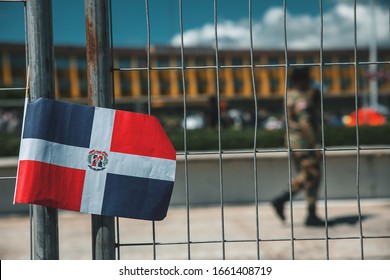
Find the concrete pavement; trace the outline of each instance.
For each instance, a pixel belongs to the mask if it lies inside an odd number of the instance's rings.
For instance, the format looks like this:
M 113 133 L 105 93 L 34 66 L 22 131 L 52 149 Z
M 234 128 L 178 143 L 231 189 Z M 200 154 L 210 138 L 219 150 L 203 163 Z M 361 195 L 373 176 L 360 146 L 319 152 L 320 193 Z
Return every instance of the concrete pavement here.
M 294 226 L 289 222 L 283 224 L 276 217 L 269 203 L 261 203 L 258 208 L 258 219 L 260 242 L 259 250 L 261 259 L 292 259 L 292 253 L 295 259 L 326 259 L 328 254 L 330 259 L 360 259 L 363 253 L 365 259 L 390 259 L 390 199 L 363 199 L 361 204 L 363 240 L 360 236 L 360 226 L 356 200 L 328 200 L 328 218 L 336 224 L 328 229 L 304 227 L 305 206 L 303 201 L 294 201 L 293 212 Z M 224 254 L 226 259 L 257 259 L 256 235 L 257 237 L 256 210 L 255 205 L 224 205 L 223 214 L 220 206 L 201 207 L 191 208 L 188 215 L 185 207 L 171 207 L 167 218 L 163 221 L 155 223 L 156 255 L 156 259 L 187 259 L 190 251 L 191 259 L 222 259 Z M 59 215 L 60 259 L 91 259 L 91 228 L 89 215 L 65 211 L 61 211 Z M 2 215 L 0 219 L 0 259 L 29 259 L 29 217 L 24 215 Z M 153 259 L 153 248 L 150 244 L 153 239 L 152 222 L 127 219 L 119 219 L 120 244 L 134 244 L 120 247 L 120 259 Z M 324 216 L 324 201 L 319 203 L 319 215 Z M 286 214 L 290 218 L 289 207 Z M 189 237 L 192 244 L 186 243 Z M 292 232 L 295 240 L 291 241 Z M 189 217 L 189 227 L 186 226 Z M 224 238 L 226 242 L 220 242 Z

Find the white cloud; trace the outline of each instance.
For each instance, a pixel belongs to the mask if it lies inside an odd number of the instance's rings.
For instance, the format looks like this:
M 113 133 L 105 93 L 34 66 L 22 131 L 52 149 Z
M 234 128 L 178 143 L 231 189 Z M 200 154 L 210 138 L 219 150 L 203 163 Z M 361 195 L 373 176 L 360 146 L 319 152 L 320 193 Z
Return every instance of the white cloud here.
M 334 8 L 323 14 L 324 48 L 344 48 L 353 47 L 354 43 L 354 9 L 352 5 L 344 3 L 337 3 Z M 282 7 L 276 7 L 268 10 L 261 19 L 253 18 L 253 40 L 255 48 L 280 49 L 284 49 L 284 13 Z M 320 47 L 320 15 L 314 16 L 304 14 L 294 15 L 287 12 L 287 31 L 288 45 L 289 49 L 311 49 Z M 220 48 L 248 48 L 250 45 L 249 24 L 247 19 L 243 19 L 238 21 L 224 20 L 218 24 L 218 43 Z M 213 23 L 208 23 L 201 27 L 185 31 L 183 35 L 184 45 L 188 47 L 191 46 L 215 46 L 215 32 Z M 356 11 L 356 24 L 358 46 L 367 46 L 372 38 L 371 17 L 371 12 L 368 5 L 358 3 Z M 382 6 L 375 6 L 375 18 L 376 34 L 378 45 L 383 45 L 390 46 L 389 15 L 389 11 Z M 171 44 L 175 46 L 180 46 L 181 39 L 179 33 L 171 39 Z

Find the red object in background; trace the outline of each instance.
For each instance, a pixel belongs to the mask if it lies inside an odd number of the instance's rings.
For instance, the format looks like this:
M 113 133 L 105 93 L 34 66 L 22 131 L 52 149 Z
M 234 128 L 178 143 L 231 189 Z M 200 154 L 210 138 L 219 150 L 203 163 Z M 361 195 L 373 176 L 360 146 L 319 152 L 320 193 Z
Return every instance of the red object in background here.
M 357 110 L 358 116 L 358 124 L 361 125 L 377 126 L 384 125 L 386 122 L 386 117 L 374 109 L 370 108 L 361 108 Z M 347 116 L 349 116 L 348 121 L 345 126 L 355 126 L 356 124 L 356 112 L 352 112 L 352 113 Z

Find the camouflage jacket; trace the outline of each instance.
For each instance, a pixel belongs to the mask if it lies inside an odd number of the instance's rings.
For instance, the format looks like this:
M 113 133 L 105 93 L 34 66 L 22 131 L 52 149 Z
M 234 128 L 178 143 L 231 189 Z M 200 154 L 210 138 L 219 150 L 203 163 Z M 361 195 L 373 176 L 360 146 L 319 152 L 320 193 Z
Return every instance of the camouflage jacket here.
M 287 99 L 287 107 L 288 117 L 289 133 L 291 148 L 301 148 L 299 149 L 316 148 L 316 139 L 317 119 L 318 107 L 315 101 L 315 94 L 318 94 L 313 90 L 304 92 L 294 89 L 288 90 Z

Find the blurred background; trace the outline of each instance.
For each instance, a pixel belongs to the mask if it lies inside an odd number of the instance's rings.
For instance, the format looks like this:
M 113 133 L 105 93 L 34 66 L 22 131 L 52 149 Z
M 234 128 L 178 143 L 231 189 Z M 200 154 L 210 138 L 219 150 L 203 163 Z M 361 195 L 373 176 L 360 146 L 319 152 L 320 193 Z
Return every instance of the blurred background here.
M 217 120 L 217 82 L 215 64 L 219 65 L 218 81 L 221 121 L 224 128 L 249 129 L 253 131 L 254 120 L 258 117 L 260 129 L 277 130 L 284 126 L 285 63 L 287 57 L 289 65 L 305 64 L 311 67 L 312 77 L 317 87 L 322 87 L 324 107 L 324 125 L 335 127 L 352 126 L 356 99 L 359 107 L 375 109 L 377 117 L 362 117 L 367 124 L 384 124 L 388 122 L 390 99 L 390 57 L 388 1 L 357 1 L 356 14 L 356 46 L 354 35 L 354 12 L 353 1 L 323 1 L 321 19 L 318 1 L 287 1 L 286 10 L 288 56 L 284 50 L 283 1 L 254 1 L 252 11 L 254 80 L 252 82 L 249 32 L 248 5 L 234 0 L 222 1 L 217 5 L 218 57 L 216 62 L 215 47 L 213 1 L 202 0 L 198 1 L 183 1 L 183 30 L 186 102 L 187 116 L 187 129 L 191 130 L 215 127 Z M 170 0 L 158 1 L 149 1 L 150 31 L 146 27 L 146 11 L 144 1 L 128 1 L 114 0 L 112 6 L 113 79 L 116 108 L 142 112 L 147 112 L 148 93 L 151 97 L 152 113 L 158 116 L 167 129 L 181 129 L 183 125 L 183 84 L 181 75 L 180 27 L 178 2 Z M 57 99 L 81 103 L 87 103 L 87 90 L 84 11 L 83 1 L 53 1 L 53 23 L 55 66 L 55 94 Z M 1 2 L 0 33 L 0 101 L 0 129 L 4 134 L 19 131 L 24 92 L 14 88 L 24 88 L 26 83 L 26 54 L 23 3 Z M 150 73 L 148 67 L 147 46 L 149 36 L 150 47 Z M 2 155 L 17 155 L 16 150 L 2 150 Z M 254 112 L 254 92 L 258 103 L 258 112 Z M 323 24 L 323 43 L 321 47 L 321 20 Z M 355 47 L 358 64 L 355 71 Z M 321 72 L 319 65 L 321 58 L 324 65 Z

